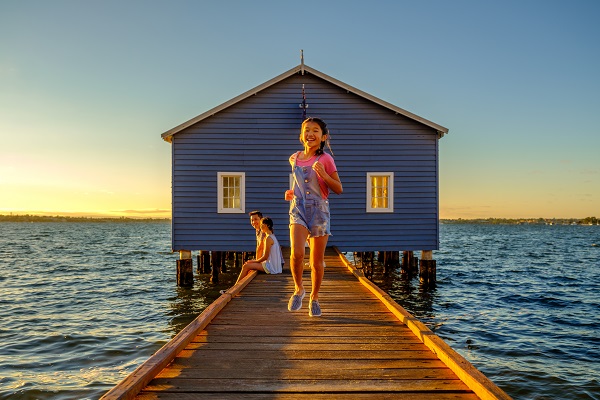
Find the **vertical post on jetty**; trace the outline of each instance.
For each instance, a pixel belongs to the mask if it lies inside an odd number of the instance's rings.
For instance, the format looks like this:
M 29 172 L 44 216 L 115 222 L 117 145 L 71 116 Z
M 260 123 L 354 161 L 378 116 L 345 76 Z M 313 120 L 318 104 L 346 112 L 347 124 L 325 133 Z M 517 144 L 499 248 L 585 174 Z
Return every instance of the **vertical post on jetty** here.
M 211 254 L 212 272 L 210 282 L 215 284 L 219 283 L 219 275 L 221 263 L 221 252 L 217 251 L 212 251 Z
M 406 278 L 410 280 L 412 278 L 413 272 L 413 255 L 412 251 L 403 251 L 403 256 L 402 260 L 401 273 L 402 275 L 406 276 Z
M 432 250 L 421 250 L 420 271 L 420 283 L 425 286 L 435 286 L 436 278 L 436 261 L 432 259 Z
M 177 285 L 181 287 L 193 287 L 194 280 L 193 275 L 193 264 L 192 260 L 191 251 L 187 250 L 180 250 L 180 258 L 177 262 Z
M 393 271 L 395 268 L 399 267 L 399 252 L 397 251 L 388 251 L 387 254 L 386 260 L 387 266 L 387 271 L 388 272 L 384 271 L 385 274 L 389 273 L 389 271 Z
M 419 271 L 419 258 L 415 256 L 414 257 L 414 252 L 411 251 L 411 267 L 412 273 L 413 275 L 417 275 Z
M 199 258 L 198 267 L 201 273 L 205 274 L 209 274 L 211 271 L 210 251 L 202 250 L 201 250 L 198 257 Z
M 220 272 L 225 273 L 227 272 L 227 268 L 226 261 L 229 257 L 228 258 L 229 253 L 227 252 L 221 252 L 221 261 Z
M 392 251 L 385 251 L 379 252 L 379 256 L 378 258 L 379 262 L 383 265 L 383 272 L 384 276 L 388 276 L 393 269 L 398 266 L 398 252 Z

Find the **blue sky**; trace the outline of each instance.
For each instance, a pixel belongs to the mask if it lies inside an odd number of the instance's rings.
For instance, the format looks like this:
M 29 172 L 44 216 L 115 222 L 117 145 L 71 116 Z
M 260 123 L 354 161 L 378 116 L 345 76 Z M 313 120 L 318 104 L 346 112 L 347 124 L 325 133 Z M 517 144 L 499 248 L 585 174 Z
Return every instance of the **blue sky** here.
M 442 218 L 511 217 L 582 217 L 600 214 L 600 130 L 597 123 L 600 87 L 600 2 L 596 1 L 329 1 L 22 1 L 0 0 L 0 213 L 15 212 L 169 216 L 170 204 L 170 145 L 160 139 L 163 132 L 258 85 L 299 64 L 300 49 L 304 50 L 306 64 L 328 75 L 450 129 L 440 143 L 440 213 Z

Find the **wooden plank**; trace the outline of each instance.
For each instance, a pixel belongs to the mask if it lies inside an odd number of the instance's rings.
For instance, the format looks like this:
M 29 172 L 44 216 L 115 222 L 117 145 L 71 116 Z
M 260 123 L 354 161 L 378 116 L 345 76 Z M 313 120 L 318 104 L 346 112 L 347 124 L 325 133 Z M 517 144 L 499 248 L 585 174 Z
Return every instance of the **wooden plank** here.
M 389 343 L 349 343 L 339 342 L 335 343 L 331 342 L 327 343 L 277 343 L 273 341 L 268 343 L 253 343 L 252 350 L 261 352 L 266 351 L 316 351 L 322 352 L 335 351 L 359 352 L 364 351 L 372 352 L 375 351 L 414 351 L 416 347 L 423 350 L 427 350 L 426 346 L 419 342 Z M 225 343 L 200 343 L 192 341 L 186 348 L 186 350 L 195 350 L 199 349 L 208 351 L 213 350 L 224 351 L 222 350 L 248 351 L 248 344 L 243 342 Z
M 195 358 L 177 357 L 169 367 L 163 370 L 161 374 L 168 373 L 172 370 L 179 370 L 190 369 L 202 371 L 209 373 L 218 374 L 224 371 L 234 370 L 240 373 L 250 373 L 254 370 L 294 370 L 298 371 L 302 370 L 311 371 L 316 370 L 328 371 L 333 370 L 345 375 L 348 371 L 355 371 L 360 374 L 370 371 L 382 371 L 390 369 L 419 368 L 431 369 L 436 368 L 448 368 L 440 359 L 412 359 L 390 360 L 386 359 L 360 360 L 318 360 L 283 360 L 273 359 L 263 360 L 259 363 L 254 360 L 238 360 L 210 358 L 204 359 L 200 362 Z
M 312 344 L 323 343 L 327 344 L 339 342 L 349 344 L 358 344 L 369 343 L 374 345 L 383 344 L 412 343 L 420 343 L 422 342 L 413 335 L 409 336 L 366 336 L 359 332 L 356 336 L 347 335 L 325 336 L 269 336 L 263 335 L 259 336 L 255 336 L 245 333 L 241 333 L 234 335 L 211 335 L 209 339 L 207 332 L 203 331 L 192 340 L 192 343 L 206 343 L 210 341 L 212 343 L 246 343 L 250 342 L 255 343 L 280 343 L 293 344 L 308 343 Z
M 454 373 L 446 368 L 430 369 L 420 367 L 416 368 L 392 369 L 387 368 L 379 369 L 346 369 L 342 370 L 317 368 L 313 370 L 285 368 L 274 370 L 270 368 L 255 367 L 242 370 L 236 368 L 227 370 L 223 369 L 215 369 L 211 370 L 190 368 L 180 369 L 170 367 L 159 374 L 156 378 L 209 379 L 271 379 L 275 377 L 280 380 L 308 380 L 312 379 L 329 380 L 354 379 L 431 379 L 454 380 L 458 379 Z
M 297 380 L 255 379 L 186 379 L 156 378 L 145 389 L 145 391 L 160 391 L 198 393 L 215 392 L 243 392 L 276 393 L 284 392 L 291 393 L 303 393 L 326 392 L 333 393 L 395 391 L 400 392 L 455 392 L 459 391 L 468 392 L 469 390 L 463 382 L 457 379 L 450 380 L 414 379 L 365 379 L 321 380 L 317 379 Z
M 473 393 L 427 393 L 423 392 L 419 393 L 411 392 L 400 393 L 393 391 L 394 392 L 360 393 L 340 393 L 339 396 L 345 400 L 475 400 L 479 398 Z M 331 400 L 335 397 L 330 393 L 270 393 L 266 395 L 263 393 L 228 393 L 223 391 L 216 393 L 208 393 L 207 395 L 220 400 L 262 400 L 266 399 L 275 400 Z M 198 393 L 166 392 L 145 392 L 138 396 L 138 400 L 198 400 Z
M 403 359 L 437 359 L 436 355 L 427 349 L 422 350 L 390 351 L 373 351 L 357 352 L 349 351 L 345 352 L 339 351 L 323 351 L 319 352 L 311 351 L 271 351 L 265 350 L 258 352 L 245 352 L 234 350 L 202 350 L 202 358 L 218 358 L 216 359 L 233 358 L 240 360 L 245 360 L 252 359 L 260 361 L 271 359 L 304 360 L 339 360 L 337 359 L 350 360 L 384 359 L 388 360 Z M 185 357 L 192 357 L 196 349 L 185 349 L 180 352 L 178 356 Z

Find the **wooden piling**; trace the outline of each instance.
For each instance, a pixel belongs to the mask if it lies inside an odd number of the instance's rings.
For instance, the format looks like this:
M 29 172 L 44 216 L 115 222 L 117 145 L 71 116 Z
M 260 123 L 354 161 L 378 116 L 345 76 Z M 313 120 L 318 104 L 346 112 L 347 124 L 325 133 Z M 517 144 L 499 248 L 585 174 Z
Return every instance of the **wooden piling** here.
M 403 255 L 401 269 L 401 274 L 407 278 L 407 279 L 411 279 L 413 275 L 412 264 L 413 264 L 412 257 L 413 254 L 412 251 L 403 251 Z
M 181 287 L 193 287 L 194 282 L 193 273 L 193 263 L 191 255 L 191 251 L 187 250 L 180 250 L 180 258 L 177 262 L 177 285 Z
M 229 253 L 227 252 L 221 252 L 221 257 L 220 272 L 222 273 L 226 273 L 227 271 L 227 267 L 226 262 L 229 256 Z
M 430 288 L 435 286 L 436 280 L 436 261 L 432 259 L 432 250 L 425 251 L 425 250 L 421 252 L 420 269 L 419 276 L 422 286 Z
M 388 276 L 390 272 L 399 266 L 399 252 L 395 251 L 387 251 L 383 252 L 380 263 L 381 262 L 383 266 L 383 272 L 385 276 Z
M 412 254 L 411 261 L 411 267 L 412 275 L 414 276 L 418 274 L 419 270 L 419 258 L 415 256 L 414 257 L 414 252 L 411 251 L 411 256 Z
M 199 256 L 199 266 L 200 272 L 204 274 L 208 274 L 211 273 L 211 268 L 210 251 L 202 250 L 201 249 Z
M 217 251 L 212 251 L 211 254 L 211 262 L 212 272 L 210 282 L 214 284 L 218 284 L 219 282 L 219 275 L 221 263 L 221 252 Z

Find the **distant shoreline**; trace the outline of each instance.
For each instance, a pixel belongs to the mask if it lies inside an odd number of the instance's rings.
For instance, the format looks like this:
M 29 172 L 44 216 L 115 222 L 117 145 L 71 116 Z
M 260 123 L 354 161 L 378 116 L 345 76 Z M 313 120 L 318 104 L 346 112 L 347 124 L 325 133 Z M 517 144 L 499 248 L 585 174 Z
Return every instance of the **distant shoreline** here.
M 504 224 L 515 225 L 600 225 L 600 220 L 595 217 L 587 217 L 582 219 L 578 218 L 521 218 L 517 219 L 495 218 L 489 218 L 485 219 L 481 218 L 477 219 L 440 219 L 440 224 L 489 224 L 500 225 Z
M 88 223 L 171 223 L 171 218 L 141 218 L 119 217 L 80 217 L 62 216 L 58 215 L 54 216 L 31 215 L 27 214 L 23 215 L 4 215 L 0 214 L 0 222 L 65 222 Z
M 107 223 L 171 223 L 171 218 L 142 218 L 120 217 L 80 217 L 62 216 L 58 215 L 54 216 L 28 215 L 4 215 L 0 214 L 0 222 L 66 222 L 89 223 L 96 223 L 100 222 Z M 595 217 L 587 217 L 582 219 L 578 218 L 530 218 L 508 219 L 504 218 L 450 219 L 440 219 L 440 224 L 499 224 L 522 225 L 529 225 L 533 224 L 540 225 L 600 225 L 600 220 Z

